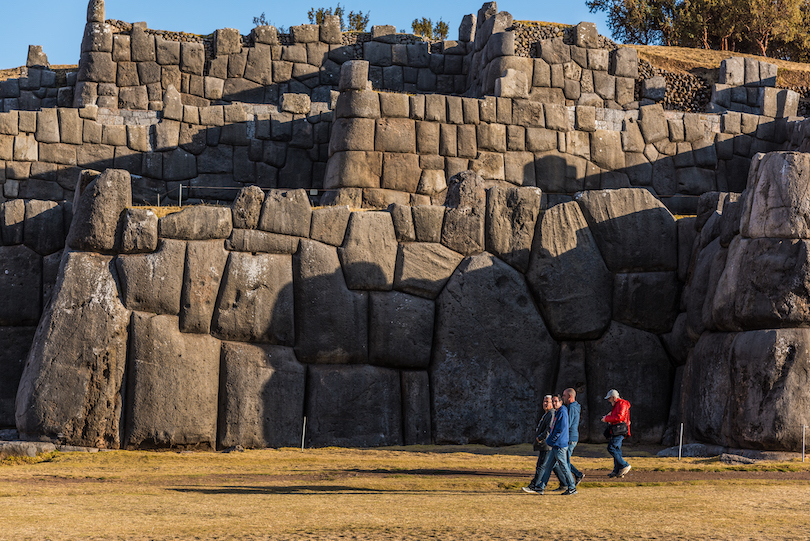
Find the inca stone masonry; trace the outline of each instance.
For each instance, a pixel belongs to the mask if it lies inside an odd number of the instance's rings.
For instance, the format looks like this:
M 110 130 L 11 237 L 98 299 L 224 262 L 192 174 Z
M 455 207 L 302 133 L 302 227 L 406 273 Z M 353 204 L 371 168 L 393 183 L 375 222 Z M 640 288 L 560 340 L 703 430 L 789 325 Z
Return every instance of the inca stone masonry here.
M 662 77 L 640 78 L 636 51 L 599 36 L 591 23 L 530 33 L 490 2 L 461 21 L 457 40 L 430 43 L 381 25 L 364 34 L 341 33 L 336 17 L 279 34 L 274 27 L 257 27 L 248 37 L 226 28 L 201 37 L 105 19 L 104 0 L 91 0 L 78 70 L 61 79 L 38 48 L 31 47 L 25 76 L 0 83 L 0 156 L 3 199 L 0 210 L 0 425 L 16 426 L 22 437 L 106 448 L 295 446 L 307 416 L 306 445 L 363 446 L 440 443 L 512 444 L 530 442 L 542 395 L 572 386 L 581 394 L 583 439 L 600 441 L 605 390 L 617 387 L 633 404 L 634 440 L 671 443 L 681 422 L 692 440 L 741 447 L 796 450 L 810 415 L 808 384 L 810 303 L 809 123 L 797 116 L 798 94 L 776 87 L 776 66 L 751 59 L 725 59 L 707 114 L 663 110 L 668 90 Z M 194 204 L 160 218 L 148 205 L 178 203 Z

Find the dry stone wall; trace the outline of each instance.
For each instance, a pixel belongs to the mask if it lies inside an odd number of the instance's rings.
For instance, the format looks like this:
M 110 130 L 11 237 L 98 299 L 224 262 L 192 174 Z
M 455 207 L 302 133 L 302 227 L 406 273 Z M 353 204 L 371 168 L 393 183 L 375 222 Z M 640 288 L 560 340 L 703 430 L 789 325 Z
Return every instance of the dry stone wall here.
M 79 198 L 52 299 L 41 320 L 17 394 L 16 422 L 25 438 L 61 437 L 74 444 L 106 447 L 297 446 L 304 414 L 308 420 L 307 444 L 375 446 L 437 442 L 500 445 L 528 441 L 541 396 L 558 387 L 576 386 L 584 403 L 583 438 L 599 436 L 598 419 L 604 412 L 603 389 L 623 385 L 627 397 L 640 407 L 634 419 L 641 441 L 659 441 L 669 414 L 673 365 L 658 336 L 670 331 L 678 308 L 676 220 L 644 189 L 594 191 L 542 213 L 542 191 L 533 187 L 490 188 L 472 171 L 453 178 L 447 205 L 392 206 L 388 211 L 352 211 L 344 206 L 311 208 L 304 190 L 243 189 L 231 207 L 194 206 L 159 219 L 152 212 L 132 207 L 128 173 L 110 169 L 87 184 Z M 638 315 L 654 301 L 659 304 L 656 318 Z

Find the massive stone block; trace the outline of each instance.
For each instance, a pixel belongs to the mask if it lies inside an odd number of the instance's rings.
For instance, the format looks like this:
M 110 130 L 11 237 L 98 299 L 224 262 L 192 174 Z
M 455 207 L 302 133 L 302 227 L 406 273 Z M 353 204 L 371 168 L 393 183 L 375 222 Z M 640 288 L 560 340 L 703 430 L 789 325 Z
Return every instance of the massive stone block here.
M 54 437 L 61 433 L 69 444 L 118 449 L 121 443 L 119 435 L 122 406 L 120 393 L 126 360 L 128 314 L 118 297 L 117 276 L 111 257 L 91 253 L 69 252 L 65 256 L 50 303 L 37 330 L 21 379 L 16 401 L 16 425 L 22 435 Z
M 338 250 L 347 286 L 351 289 L 376 290 L 389 290 L 393 287 L 397 248 L 397 241 L 391 215 L 386 212 L 353 212 L 349 220 L 347 231 L 342 245 Z
M 15 399 L 27 356 L 35 335 L 36 327 L 0 327 L 0 367 L 0 422 L 0 426 L 15 426 Z
M 542 396 L 552 383 L 551 379 L 558 361 L 559 348 L 548 332 L 532 301 L 524 279 L 518 272 L 489 254 L 484 253 L 466 259 L 456 271 L 437 301 L 437 326 L 430 373 L 434 412 L 434 436 L 436 443 L 477 443 L 500 445 L 531 441 L 534 420 L 537 416 Z
M 758 238 L 750 239 L 736 237 L 729 247 L 727 260 L 712 300 L 707 293 L 716 322 L 722 330 L 734 330 L 810 326 L 810 240 Z
M 401 391 L 399 371 L 366 365 L 368 366 L 309 366 L 307 384 L 308 394 L 306 413 L 308 420 L 306 442 L 307 446 L 351 446 L 370 447 L 402 444 L 402 428 Z
M 305 190 L 299 189 L 297 190 L 269 190 L 264 200 L 258 227 L 263 230 L 283 234 L 304 237 L 309 235 L 311 220 L 311 207 Z
M 186 253 L 186 243 L 182 241 L 163 239 L 157 251 L 148 254 L 122 255 L 115 260 L 120 280 L 123 301 L 128 310 L 137 310 L 159 314 L 177 315 L 180 310 L 180 303 L 183 280 L 183 272 Z
M 661 202 L 647 190 L 642 188 L 625 188 L 627 189 L 591 191 L 584 192 L 576 198 L 608 268 L 615 272 L 626 272 L 640 270 L 677 270 L 677 232 L 675 219 Z
M 200 205 L 195 205 L 159 219 L 159 231 L 161 237 L 176 239 L 194 240 L 226 239 L 232 232 L 232 213 L 230 208 Z
M 398 249 L 395 273 L 394 289 L 430 299 L 435 299 L 441 291 L 463 258 L 461 254 L 453 251 L 438 243 L 416 242 L 401 244 Z
M 126 446 L 136 447 L 216 446 L 217 418 L 220 363 L 220 342 L 208 335 L 179 333 L 177 317 L 133 312 L 130 331 L 131 335 L 127 374 Z
M 229 340 L 268 342 L 281 345 L 292 345 L 294 341 L 292 259 L 290 255 L 270 254 L 253 254 L 238 252 L 230 252 L 217 305 L 212 330 L 215 336 Z
M 339 261 L 336 248 L 314 241 L 302 239 L 298 253 L 293 258 L 296 343 L 296 356 L 302 363 L 362 363 L 367 361 L 367 310 L 368 298 L 366 293 L 348 290 Z
M 218 447 L 225 448 L 240 445 L 244 447 L 292 447 L 300 444 L 303 421 L 306 368 L 297 361 L 291 348 L 279 346 L 246 344 L 231 342 L 222 342 L 221 387 Z
M 749 195 L 745 198 L 740 230 L 742 235 L 749 238 L 768 237 L 809 239 L 810 235 L 810 198 L 808 194 L 810 187 L 810 154 L 795 152 L 777 152 L 754 158 L 749 176 L 748 187 Z
M 405 445 L 423 445 L 431 443 L 430 385 L 428 371 L 409 370 L 400 372 L 401 378 L 402 410 L 403 438 Z
M 398 292 L 371 292 L 369 298 L 369 360 L 371 364 L 393 368 L 427 368 L 430 362 L 435 307 L 433 301 Z
M 529 267 L 526 276 L 552 334 L 558 339 L 582 339 L 598 337 L 610 322 L 613 277 L 607 269 L 591 232 L 579 207 L 576 202 L 568 202 L 553 207 L 547 211 L 536 227 Z
M 668 418 L 674 370 L 657 336 L 613 321 L 606 334 L 598 340 L 586 343 L 586 365 L 589 389 L 588 406 L 591 413 L 591 434 L 597 434 L 606 426 L 600 420 L 601 416 L 610 412 L 610 403 L 603 399 L 609 389 L 617 389 L 633 406 L 630 411 L 632 440 L 652 443 L 661 441 Z
M 127 171 L 119 170 L 107 170 L 90 183 L 83 191 L 73 211 L 73 218 L 66 242 L 69 247 L 80 250 L 107 252 L 115 249 L 118 232 L 119 218 L 125 208 L 132 205 L 131 178 Z
M 223 245 L 223 241 L 188 241 L 185 260 L 185 267 L 180 301 L 179 328 L 181 332 L 190 332 L 208 334 L 210 330 L 215 305 L 228 254 Z
M 613 296 L 613 318 L 617 321 L 633 327 L 655 333 L 664 333 L 670 331 L 678 314 L 680 286 L 675 272 L 645 272 L 643 273 L 617 273 L 614 279 Z
M 261 188 L 257 186 L 251 186 L 241 189 L 232 206 L 232 218 L 233 228 L 254 229 L 258 226 L 262 206 L 265 196 Z
M 500 188 L 496 186 L 488 190 L 486 218 L 486 245 L 487 251 L 497 256 L 518 270 L 524 272 L 528 269 L 530 252 L 536 224 L 540 214 L 542 191 L 538 188 Z
M 41 311 L 42 257 L 23 245 L 0 246 L 0 325 L 34 325 L 39 322 Z

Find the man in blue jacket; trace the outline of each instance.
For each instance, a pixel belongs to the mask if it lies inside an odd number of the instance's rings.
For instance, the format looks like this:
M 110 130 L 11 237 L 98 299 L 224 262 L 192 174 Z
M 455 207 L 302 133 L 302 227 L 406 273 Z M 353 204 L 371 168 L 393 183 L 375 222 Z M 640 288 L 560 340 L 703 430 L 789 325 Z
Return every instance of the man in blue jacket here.
M 567 409 L 569 422 L 569 439 L 567 451 L 567 460 L 570 471 L 575 481 L 576 487 L 580 484 L 585 475 L 571 464 L 571 457 L 578 442 L 578 431 L 580 420 L 581 405 L 576 401 L 576 391 L 572 388 L 568 388 L 563 391 L 562 398 L 563 403 Z M 559 468 L 555 467 L 555 473 L 560 477 Z M 560 490 L 565 488 L 561 485 Z
M 568 488 L 562 495 L 572 495 L 577 493 L 575 481 L 568 467 L 569 422 L 568 415 L 568 409 L 564 407 L 560 395 L 553 395 L 552 404 L 556 412 L 550 433 L 545 442 L 552 448 L 547 454 L 540 483 L 534 491 L 538 494 L 543 494 L 553 468 L 558 465 L 562 480 Z

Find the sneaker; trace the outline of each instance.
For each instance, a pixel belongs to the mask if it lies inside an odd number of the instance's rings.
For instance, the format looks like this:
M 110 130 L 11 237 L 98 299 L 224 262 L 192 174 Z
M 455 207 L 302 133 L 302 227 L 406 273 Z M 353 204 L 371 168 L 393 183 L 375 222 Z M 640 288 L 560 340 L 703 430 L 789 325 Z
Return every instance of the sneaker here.
M 631 469 L 631 465 L 628 464 L 628 465 L 623 468 L 618 472 L 617 476 L 623 478 Z
M 615 471 L 608 474 L 606 475 L 610 478 L 613 478 L 617 476 L 617 474 Z
M 557 492 L 567 491 L 567 487 L 563 485 L 561 485 L 552 491 Z
M 522 487 L 522 490 L 525 492 L 532 494 L 536 494 L 538 493 L 536 488 L 532 486 L 525 486 L 527 487 Z
M 579 486 L 579 485 L 582 481 L 584 477 L 584 474 L 579 475 L 581 476 L 576 477 L 575 482 L 575 486 Z
M 576 489 L 576 488 L 572 489 L 568 489 L 560 495 L 574 495 L 578 493 Z

